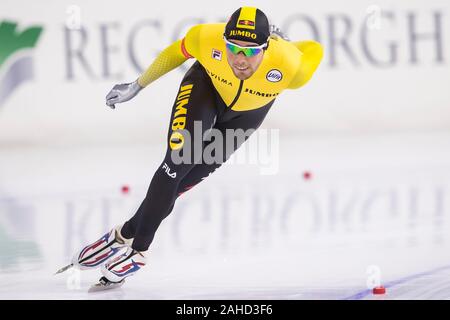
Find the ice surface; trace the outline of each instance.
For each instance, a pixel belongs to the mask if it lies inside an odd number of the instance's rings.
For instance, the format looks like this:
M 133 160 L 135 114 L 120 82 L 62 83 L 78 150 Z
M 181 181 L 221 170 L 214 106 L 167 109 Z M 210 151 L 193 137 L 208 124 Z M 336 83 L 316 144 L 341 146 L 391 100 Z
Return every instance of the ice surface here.
M 145 194 L 147 186 L 163 155 L 163 146 L 144 145 L 113 147 L 2 147 L 0 161 L 0 299 L 450 299 L 449 201 L 450 155 L 450 133 L 434 134 L 377 136 L 293 139 L 282 135 L 277 175 L 261 175 L 257 165 L 227 164 L 180 198 L 172 214 L 162 224 L 151 247 L 148 266 L 117 291 L 88 294 L 87 290 L 100 276 L 99 270 L 52 275 L 55 271 L 66 264 L 77 248 L 96 239 L 113 226 L 122 222 L 133 214 Z M 373 296 L 368 287 L 379 281 L 388 288 L 385 296 Z M 312 180 L 303 179 L 304 171 L 312 172 Z M 121 194 L 122 185 L 130 186 L 129 194 Z

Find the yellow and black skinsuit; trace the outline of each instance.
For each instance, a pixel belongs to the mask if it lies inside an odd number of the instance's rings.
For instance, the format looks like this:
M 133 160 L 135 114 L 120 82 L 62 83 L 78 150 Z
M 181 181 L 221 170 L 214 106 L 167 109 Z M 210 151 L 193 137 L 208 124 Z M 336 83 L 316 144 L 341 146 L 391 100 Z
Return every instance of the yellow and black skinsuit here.
M 127 238 L 134 237 L 133 248 L 139 251 L 147 250 L 161 221 L 172 211 L 176 198 L 201 181 L 221 165 L 245 141 L 223 141 L 224 149 L 222 161 L 210 163 L 203 160 L 201 154 L 214 139 L 202 141 L 201 150 L 194 150 L 194 143 L 186 143 L 186 131 L 194 141 L 200 134 L 203 138 L 211 128 L 219 130 L 225 138 L 227 129 L 257 130 L 277 97 L 283 90 L 299 88 L 308 82 L 317 68 L 323 56 L 323 51 L 321 45 L 313 41 L 290 42 L 278 37 L 271 37 L 262 61 L 255 73 L 247 81 L 236 78 L 227 62 L 226 47 L 223 38 L 225 24 L 201 24 L 191 28 L 184 38 L 175 42 L 164 50 L 138 79 L 140 86 L 145 87 L 163 75 L 177 67 L 191 57 L 197 60 L 183 78 L 173 108 L 169 126 L 167 151 L 164 159 L 154 175 L 147 194 L 136 214 L 122 227 L 122 235 Z M 174 151 L 183 156 L 186 152 L 191 152 L 190 161 L 179 163 L 174 162 Z M 196 124 L 202 128 L 197 131 L 193 130 Z M 231 147 L 225 150 L 225 145 L 231 143 Z

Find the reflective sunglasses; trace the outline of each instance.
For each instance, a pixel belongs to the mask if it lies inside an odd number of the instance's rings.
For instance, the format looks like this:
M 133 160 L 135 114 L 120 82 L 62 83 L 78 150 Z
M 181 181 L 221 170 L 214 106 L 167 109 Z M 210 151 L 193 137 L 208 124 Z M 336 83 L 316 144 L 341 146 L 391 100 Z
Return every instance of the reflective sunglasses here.
M 257 46 L 243 47 L 229 41 L 224 37 L 224 40 L 226 44 L 226 46 L 232 53 L 236 55 L 240 53 L 241 51 L 247 57 L 251 57 L 257 55 L 267 47 L 267 43 L 261 44 L 263 45 Z

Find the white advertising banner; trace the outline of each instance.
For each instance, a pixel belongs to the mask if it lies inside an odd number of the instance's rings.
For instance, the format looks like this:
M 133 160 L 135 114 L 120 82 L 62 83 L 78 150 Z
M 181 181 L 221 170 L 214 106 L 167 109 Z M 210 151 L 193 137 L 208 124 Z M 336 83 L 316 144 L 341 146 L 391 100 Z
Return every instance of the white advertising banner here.
M 164 143 L 170 112 L 181 79 L 192 62 L 188 62 L 150 85 L 133 100 L 112 110 L 105 106 L 105 96 L 114 84 L 134 81 L 164 47 L 183 36 L 190 26 L 200 23 L 224 21 L 236 9 L 244 4 L 238 1 L 217 2 L 201 1 L 179 3 L 165 2 L 154 3 L 131 0 L 126 2 L 110 1 L 44 1 L 2 0 L 0 7 L 0 143 L 4 145 L 148 142 Z M 279 129 L 292 135 L 324 135 L 448 130 L 450 126 L 450 94 L 447 88 L 450 81 L 450 38 L 449 25 L 450 3 L 444 0 L 416 1 L 337 1 L 319 0 L 313 3 L 286 1 L 250 1 L 246 3 L 260 8 L 294 40 L 315 39 L 323 44 L 325 51 L 324 60 L 310 83 L 299 90 L 287 90 L 278 98 L 264 126 Z

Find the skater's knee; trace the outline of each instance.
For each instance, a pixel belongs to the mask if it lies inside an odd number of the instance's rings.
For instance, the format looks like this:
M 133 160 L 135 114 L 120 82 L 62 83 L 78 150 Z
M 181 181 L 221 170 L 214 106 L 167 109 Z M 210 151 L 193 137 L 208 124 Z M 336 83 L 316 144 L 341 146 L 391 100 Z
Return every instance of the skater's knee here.
M 165 179 L 169 179 L 170 181 L 177 182 L 181 181 L 186 174 L 191 170 L 194 165 L 189 163 L 187 164 L 182 163 L 180 164 L 175 163 L 170 157 L 166 156 L 162 162 L 157 170 L 157 174 Z

